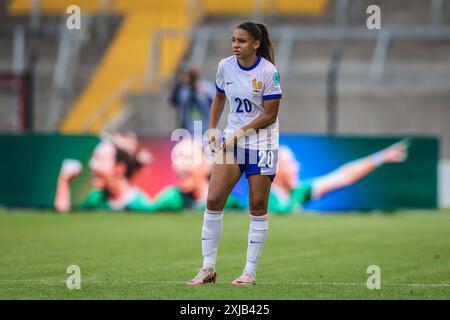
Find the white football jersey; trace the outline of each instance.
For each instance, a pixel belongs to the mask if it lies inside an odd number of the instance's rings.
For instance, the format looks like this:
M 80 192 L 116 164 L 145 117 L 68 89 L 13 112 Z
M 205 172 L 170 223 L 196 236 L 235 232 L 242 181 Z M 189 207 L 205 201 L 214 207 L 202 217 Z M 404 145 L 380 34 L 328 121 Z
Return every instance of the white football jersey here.
M 236 129 L 240 129 L 252 121 L 260 115 L 264 109 L 263 100 L 280 99 L 282 96 L 278 72 L 275 66 L 269 61 L 262 57 L 258 56 L 257 62 L 252 66 L 247 68 L 241 65 L 235 56 L 231 56 L 220 61 L 218 68 L 216 79 L 216 87 L 219 92 L 226 94 L 229 104 L 230 109 L 227 126 L 224 132 L 226 137 L 233 133 Z M 238 141 L 238 147 L 256 150 L 274 150 L 278 149 L 279 131 L 279 121 L 277 116 L 276 121 L 264 130 L 261 129 L 258 134 L 254 133 L 242 138 Z

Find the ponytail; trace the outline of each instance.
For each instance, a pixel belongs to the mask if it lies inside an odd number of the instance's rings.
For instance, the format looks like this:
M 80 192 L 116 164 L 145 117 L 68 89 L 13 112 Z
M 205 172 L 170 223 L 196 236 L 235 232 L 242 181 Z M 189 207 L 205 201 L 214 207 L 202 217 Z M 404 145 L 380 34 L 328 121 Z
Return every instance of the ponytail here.
M 261 35 L 260 46 L 257 51 L 258 54 L 268 60 L 269 60 L 273 65 L 275 61 L 274 56 L 274 51 L 273 46 L 270 40 L 267 29 L 264 24 L 256 24 L 260 29 L 261 31 Z
M 263 57 L 269 61 L 270 61 L 273 65 L 275 61 L 274 56 L 274 51 L 273 46 L 270 40 L 267 29 L 264 24 L 258 24 L 251 22 L 246 22 L 241 24 L 236 28 L 242 29 L 246 31 L 256 40 L 260 41 L 260 45 L 257 50 L 257 54 Z

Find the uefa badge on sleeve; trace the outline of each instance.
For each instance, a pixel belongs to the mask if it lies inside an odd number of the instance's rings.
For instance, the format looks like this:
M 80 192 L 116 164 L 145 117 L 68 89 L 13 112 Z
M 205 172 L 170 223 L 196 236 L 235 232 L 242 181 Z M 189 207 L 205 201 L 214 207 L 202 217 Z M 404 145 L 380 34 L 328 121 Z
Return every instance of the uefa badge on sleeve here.
M 272 79 L 274 84 L 274 85 L 278 86 L 279 84 L 279 76 L 278 72 L 275 72 L 273 75 Z

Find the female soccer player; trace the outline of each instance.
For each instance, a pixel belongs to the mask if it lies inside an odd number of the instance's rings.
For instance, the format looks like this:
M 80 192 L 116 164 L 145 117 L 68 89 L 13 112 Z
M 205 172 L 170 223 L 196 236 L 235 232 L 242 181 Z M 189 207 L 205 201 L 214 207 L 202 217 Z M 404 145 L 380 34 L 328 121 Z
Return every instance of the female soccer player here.
M 221 60 L 219 64 L 216 79 L 217 90 L 211 107 L 209 128 L 215 130 L 227 98 L 230 108 L 224 139 L 218 141 L 212 133 L 209 139 L 211 149 L 216 152 L 216 160 L 221 154 L 228 161 L 230 154 L 233 161 L 215 162 L 212 169 L 202 230 L 202 241 L 203 267 L 193 279 L 187 282 L 190 285 L 200 285 L 216 281 L 215 265 L 218 247 L 223 228 L 223 208 L 230 193 L 244 171 L 249 184 L 250 197 L 249 201 L 250 221 L 247 252 L 247 261 L 241 276 L 231 282 L 235 285 L 244 286 L 256 284 L 256 269 L 268 234 L 268 218 L 267 211 L 270 188 L 276 173 L 279 129 L 278 116 L 279 105 L 282 94 L 277 70 L 273 64 L 274 60 L 273 50 L 266 27 L 262 24 L 248 22 L 238 25 L 232 36 L 232 50 L 234 55 Z

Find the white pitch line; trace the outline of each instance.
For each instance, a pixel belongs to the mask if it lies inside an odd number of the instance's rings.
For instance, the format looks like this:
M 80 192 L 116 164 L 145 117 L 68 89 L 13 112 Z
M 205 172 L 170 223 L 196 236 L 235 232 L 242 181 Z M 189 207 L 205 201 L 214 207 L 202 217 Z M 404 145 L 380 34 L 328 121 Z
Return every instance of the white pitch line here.
M 273 282 L 259 281 L 258 284 L 263 285 L 277 285 L 300 286 L 357 286 L 366 287 L 366 283 L 346 282 Z M 187 282 L 182 280 L 166 281 L 138 280 L 82 280 L 83 284 L 134 284 L 184 284 Z M 429 288 L 450 287 L 450 283 L 435 283 L 437 284 L 429 283 L 381 283 L 381 287 L 418 287 Z M 66 282 L 65 280 L 57 280 L 53 281 L 34 279 L 5 279 L 0 281 L 0 283 L 23 283 L 46 284 L 62 284 Z M 228 282 L 217 282 L 217 284 L 228 284 Z

